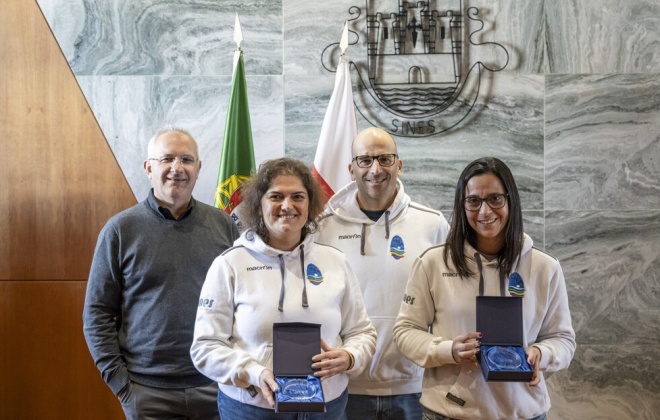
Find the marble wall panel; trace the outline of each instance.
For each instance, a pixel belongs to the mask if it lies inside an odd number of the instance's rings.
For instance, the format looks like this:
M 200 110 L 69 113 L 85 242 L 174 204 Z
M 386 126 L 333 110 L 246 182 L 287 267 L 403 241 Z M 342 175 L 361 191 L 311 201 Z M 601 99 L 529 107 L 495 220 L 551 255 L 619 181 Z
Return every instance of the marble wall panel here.
M 321 61 L 321 55 L 326 46 L 340 41 L 345 20 L 352 19 L 349 9 L 353 2 L 361 6 L 363 2 L 332 1 L 320 2 L 301 0 L 283 0 L 283 71 L 287 76 L 322 75 L 330 74 L 323 68 Z M 348 57 L 352 57 L 354 48 L 350 47 L 347 51 Z M 349 44 L 355 43 L 355 38 L 352 34 L 349 38 Z
M 510 61 L 504 71 L 531 74 L 544 72 L 544 44 L 545 40 L 544 21 L 544 0 L 463 0 L 467 7 L 475 7 L 480 12 L 475 17 L 484 21 L 484 29 L 473 38 L 473 42 L 478 43 L 496 42 L 503 45 L 509 53 Z M 475 24 L 475 29 L 479 28 Z
M 659 419 L 660 405 L 656 397 L 660 394 L 660 378 L 657 359 L 660 355 L 660 345 L 657 338 L 660 333 L 660 214 L 657 210 L 640 211 L 557 211 L 546 214 L 546 249 L 560 260 L 566 279 L 572 317 L 577 336 L 578 350 L 570 369 L 551 378 L 553 400 L 557 408 L 552 411 L 561 419 L 596 418 L 608 419 L 631 418 Z
M 565 211 L 549 212 L 546 217 L 546 245 L 548 250 L 561 260 L 567 280 L 574 325 L 579 341 L 586 344 L 608 343 L 646 345 L 659 345 L 660 321 L 660 210 L 636 211 L 617 211 Z
M 285 147 L 286 155 L 299 159 L 311 166 L 313 162 L 325 113 L 334 87 L 334 74 L 329 74 L 314 76 L 297 76 L 285 75 L 284 80 L 285 126 L 286 143 Z
M 188 0 L 176 1 L 138 0 L 37 0 L 72 69 L 77 76 L 88 75 L 232 75 L 231 53 L 237 47 L 233 39 L 235 14 L 239 13 L 244 40 L 241 46 L 245 52 L 246 74 L 282 74 L 281 2 L 277 0 L 251 0 L 249 5 L 237 0 Z
M 545 2 L 546 15 L 547 61 L 547 73 L 569 73 L 573 74 L 588 73 L 660 73 L 660 56 L 657 51 L 660 40 L 660 4 L 655 0 L 554 0 Z
M 530 236 L 533 242 L 534 247 L 545 251 L 545 220 L 543 211 L 529 211 L 523 210 L 523 226 L 524 232 Z
M 203 164 L 193 195 L 201 201 L 212 204 L 217 180 L 231 80 L 231 76 L 209 77 L 152 77 L 84 76 L 77 79 L 137 199 L 142 200 L 151 186 L 142 168 L 142 162 L 146 157 L 147 142 L 154 132 L 165 125 L 174 125 L 188 130 L 197 139 Z M 253 142 L 257 165 L 265 159 L 282 156 L 284 152 L 282 86 L 281 76 L 247 76 L 248 96 L 251 114 Z
M 593 419 L 604 420 L 636 419 L 653 420 L 660 419 L 660 386 L 656 360 L 660 357 L 660 346 L 620 345 L 605 343 L 594 345 L 582 345 L 578 342 L 576 353 L 569 369 L 546 376 L 552 407 L 548 414 L 548 419 L 575 420 Z
M 624 74 L 618 75 L 547 75 L 546 80 L 546 208 L 557 209 L 640 209 L 660 207 L 660 75 Z

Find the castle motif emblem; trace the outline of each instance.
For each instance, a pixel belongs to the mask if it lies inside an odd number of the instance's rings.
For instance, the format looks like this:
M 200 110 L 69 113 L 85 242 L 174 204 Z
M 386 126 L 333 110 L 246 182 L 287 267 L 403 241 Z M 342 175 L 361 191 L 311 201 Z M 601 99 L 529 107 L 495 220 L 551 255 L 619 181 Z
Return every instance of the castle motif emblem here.
M 465 11 L 462 0 L 432 0 L 409 2 L 402 0 L 367 0 L 365 10 L 355 5 L 348 10 L 352 17 L 348 21 L 350 33 L 347 55 L 351 60 L 351 77 L 356 88 L 353 95 L 356 106 L 361 115 L 373 125 L 388 129 L 395 135 L 407 137 L 422 137 L 441 133 L 455 127 L 465 119 L 474 107 L 479 95 L 483 70 L 494 72 L 504 69 L 509 61 L 508 51 L 501 45 L 493 42 L 473 43 L 474 35 L 484 29 L 483 21 L 476 18 L 479 12 L 477 8 L 472 7 Z M 333 56 L 338 56 L 336 43 L 327 46 L 322 55 L 323 67 L 333 72 Z

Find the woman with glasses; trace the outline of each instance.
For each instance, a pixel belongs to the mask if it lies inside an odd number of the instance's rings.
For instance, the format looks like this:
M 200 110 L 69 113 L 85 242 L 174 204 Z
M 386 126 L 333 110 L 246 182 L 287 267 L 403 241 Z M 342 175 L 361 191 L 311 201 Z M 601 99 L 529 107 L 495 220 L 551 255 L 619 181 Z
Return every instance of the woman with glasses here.
M 316 397 L 317 393 L 306 394 L 307 390 L 322 387 L 327 412 L 307 414 L 304 419 L 343 420 L 347 397 L 348 373 L 359 373 L 368 365 L 375 350 L 376 332 L 367 315 L 358 283 L 344 255 L 335 248 L 315 243 L 316 219 L 322 209 L 322 193 L 307 167 L 297 160 L 283 158 L 264 162 L 254 176 L 243 185 L 240 221 L 246 229 L 232 247 L 216 259 L 209 270 L 200 295 L 191 354 L 193 362 L 202 373 L 219 383 L 218 405 L 222 419 L 297 419 L 299 414 L 277 414 L 273 412 L 275 396 L 280 387 L 273 373 L 273 323 L 300 322 L 321 324 L 321 341 L 318 345 L 319 353 L 307 362 L 320 382 L 313 381 L 309 389 L 293 389 L 293 397 L 300 391 L 303 397 Z M 287 354 L 293 360 L 299 356 Z
M 544 419 L 551 404 L 542 371 L 551 372 L 567 368 L 575 351 L 575 335 L 572 327 L 564 278 L 559 262 L 551 256 L 533 247 L 532 239 L 524 233 L 520 200 L 514 179 L 508 167 L 500 159 L 487 157 L 473 161 L 464 169 L 458 180 L 449 235 L 446 244 L 428 249 L 414 264 L 394 330 L 395 343 L 404 355 L 426 369 L 421 401 L 424 408 L 424 419 L 496 419 Z M 482 332 L 476 331 L 476 296 L 509 296 L 523 299 L 523 344 L 527 361 L 534 371 L 531 382 L 485 382 L 476 357 L 480 350 Z M 501 319 L 503 325 L 514 320 Z

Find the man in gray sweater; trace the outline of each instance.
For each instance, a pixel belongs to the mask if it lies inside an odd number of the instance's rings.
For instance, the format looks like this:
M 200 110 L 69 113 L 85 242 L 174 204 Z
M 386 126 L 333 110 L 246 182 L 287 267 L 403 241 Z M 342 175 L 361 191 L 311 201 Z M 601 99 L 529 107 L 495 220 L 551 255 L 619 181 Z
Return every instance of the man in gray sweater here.
M 185 130 L 167 128 L 156 133 L 148 143 L 148 156 L 143 165 L 153 187 L 144 201 L 111 217 L 99 235 L 88 282 L 83 314 L 84 334 L 91 354 L 105 381 L 120 401 L 128 419 L 165 418 L 218 419 L 217 385 L 197 371 L 189 357 L 199 293 L 209 267 L 215 258 L 232 245 L 238 234 L 236 225 L 225 212 L 195 200 L 191 195 L 201 168 L 196 141 Z

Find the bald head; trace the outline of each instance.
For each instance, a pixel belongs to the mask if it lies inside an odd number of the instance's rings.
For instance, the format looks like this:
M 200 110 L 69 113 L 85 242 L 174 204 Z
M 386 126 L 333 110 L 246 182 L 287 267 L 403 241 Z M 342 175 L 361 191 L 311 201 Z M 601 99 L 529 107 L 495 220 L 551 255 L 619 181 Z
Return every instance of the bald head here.
M 362 150 L 369 147 L 370 143 L 391 144 L 393 147 L 391 152 L 397 154 L 397 147 L 394 138 L 387 132 L 380 128 L 374 127 L 370 127 L 357 134 L 352 143 L 352 151 L 353 157 L 360 155 Z
M 398 189 L 398 177 L 402 172 L 402 162 L 398 157 L 397 147 L 393 137 L 383 129 L 371 127 L 360 132 L 353 141 L 352 148 L 353 161 L 348 165 L 352 180 L 356 181 L 358 203 L 363 210 L 377 211 L 386 210 L 396 197 Z

